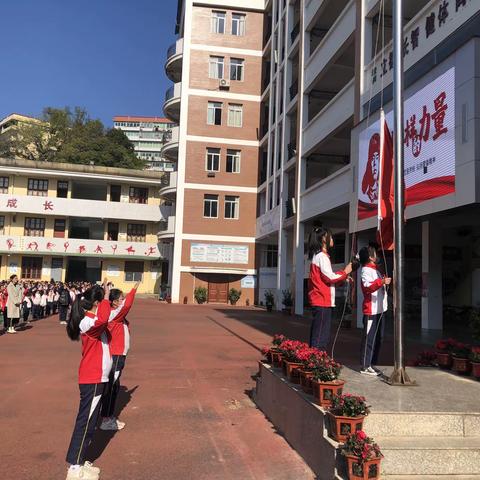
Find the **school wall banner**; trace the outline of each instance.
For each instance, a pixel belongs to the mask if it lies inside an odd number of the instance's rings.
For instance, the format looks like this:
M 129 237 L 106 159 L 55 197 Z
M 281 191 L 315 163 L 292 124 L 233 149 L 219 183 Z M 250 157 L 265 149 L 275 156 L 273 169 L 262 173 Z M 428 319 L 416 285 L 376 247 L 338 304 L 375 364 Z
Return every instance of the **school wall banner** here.
M 407 99 L 404 104 L 404 156 L 405 204 L 408 206 L 455 192 L 455 69 L 452 68 Z M 358 219 L 363 220 L 377 215 L 378 203 L 378 189 L 380 149 L 380 119 L 363 130 L 359 135 L 358 202 Z M 393 129 L 393 111 L 386 113 L 388 128 Z

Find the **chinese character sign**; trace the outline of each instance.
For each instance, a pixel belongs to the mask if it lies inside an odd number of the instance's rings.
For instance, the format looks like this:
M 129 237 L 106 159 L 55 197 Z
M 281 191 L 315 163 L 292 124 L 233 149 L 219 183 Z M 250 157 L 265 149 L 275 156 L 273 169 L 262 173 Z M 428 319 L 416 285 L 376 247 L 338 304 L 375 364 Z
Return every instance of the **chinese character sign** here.
M 404 105 L 404 129 L 402 133 L 404 142 L 404 173 L 406 193 L 406 206 L 418 203 L 455 192 L 455 69 L 452 68 L 407 99 Z M 376 121 L 359 134 L 358 216 L 360 220 L 375 216 L 377 212 L 379 165 L 379 134 L 380 122 Z M 388 125 L 393 125 L 393 111 L 386 115 Z

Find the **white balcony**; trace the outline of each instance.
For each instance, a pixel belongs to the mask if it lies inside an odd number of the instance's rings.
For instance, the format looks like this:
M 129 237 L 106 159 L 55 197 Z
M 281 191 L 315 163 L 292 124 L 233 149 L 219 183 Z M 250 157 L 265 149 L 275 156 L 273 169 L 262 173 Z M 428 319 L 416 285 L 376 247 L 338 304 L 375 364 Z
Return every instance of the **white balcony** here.
M 161 221 L 161 227 L 157 235 L 159 242 L 169 241 L 173 241 L 174 236 L 175 232 L 175 224 L 176 216 L 171 216 L 165 221 Z
M 179 137 L 179 127 L 177 126 L 170 129 L 170 130 L 164 133 L 164 139 L 165 143 L 163 144 L 162 151 L 164 157 L 168 160 L 174 162 L 178 161 Z
M 165 95 L 165 101 L 163 107 L 164 113 L 168 118 L 178 124 L 180 120 L 180 111 L 181 89 L 181 82 L 177 82 L 171 87 L 167 91 Z
M 269 211 L 257 218 L 256 225 L 256 239 L 260 239 L 278 231 L 280 228 L 280 223 L 281 207 L 280 205 Z
M 304 221 L 343 205 L 347 203 L 351 200 L 352 192 L 352 170 L 349 164 L 325 179 L 320 181 L 301 194 L 300 209 L 300 220 Z
M 304 155 L 309 153 L 331 133 L 346 122 L 354 114 L 354 78 L 308 123 L 304 130 Z
M 320 10 L 323 6 L 323 3 L 327 0 L 306 0 L 305 5 L 305 11 L 304 24 L 306 27 L 310 27 Z
M 165 71 L 168 78 L 174 82 L 180 82 L 182 75 L 183 48 L 183 37 L 174 43 L 169 48 L 167 52 L 167 59 L 165 65 Z
M 162 180 L 162 185 L 159 191 L 161 197 L 172 201 L 176 198 L 177 178 L 177 172 L 169 172 L 165 174 Z
M 4 194 L 0 194 L 0 213 L 17 213 L 36 214 L 40 216 L 58 216 L 73 217 L 94 218 L 159 222 L 167 218 L 170 211 L 171 207 L 133 203 L 128 203 L 128 197 L 122 197 L 124 201 L 118 202 L 64 198 L 30 196 L 26 195 Z
M 356 11 L 355 0 L 351 0 L 347 5 L 335 22 L 330 28 L 307 62 L 305 73 L 305 89 L 307 90 L 318 77 L 333 61 L 339 50 L 347 41 L 354 32 L 356 27 Z M 319 2 L 311 2 L 312 4 Z
M 0 235 L 0 252 L 11 254 L 42 255 L 92 257 L 98 257 L 101 259 L 109 258 L 132 259 L 147 259 L 156 260 L 163 258 L 157 243 L 115 241 L 93 240 L 62 238 L 35 237 L 21 236 L 14 236 Z

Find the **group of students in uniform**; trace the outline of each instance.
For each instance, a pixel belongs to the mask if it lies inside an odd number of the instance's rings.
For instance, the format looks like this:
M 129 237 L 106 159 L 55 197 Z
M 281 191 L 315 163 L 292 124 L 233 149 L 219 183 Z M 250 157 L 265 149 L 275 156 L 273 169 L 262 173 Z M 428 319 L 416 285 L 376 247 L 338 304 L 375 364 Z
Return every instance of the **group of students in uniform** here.
M 105 280 L 103 286 L 95 285 L 78 295 L 72 305 L 66 329 L 69 338 L 74 341 L 81 340 L 82 355 L 79 368 L 78 380 L 80 393 L 80 404 L 66 459 L 69 464 L 66 480 L 97 480 L 101 471 L 86 459 L 86 451 L 92 440 L 100 412 L 102 416 L 100 430 L 121 431 L 126 425 L 114 416 L 116 400 L 120 389 L 120 380 L 130 345 L 130 331 L 127 316 L 133 304 L 139 283 L 126 295 L 120 290 L 114 288 Z
M 363 296 L 363 331 L 360 355 L 360 374 L 375 376 L 381 375 L 381 371 L 377 368 L 380 350 L 384 333 L 385 322 L 384 315 L 388 308 L 387 286 L 391 284 L 391 278 L 381 273 L 378 246 L 372 243 L 362 248 L 356 256 L 341 270 L 334 273 L 328 251 L 335 245 L 330 229 L 319 227 L 313 229 L 309 237 L 308 254 L 311 262 L 308 293 L 310 304 L 313 309 L 313 316 L 310 335 L 310 346 L 326 351 L 330 340 L 332 316 L 335 305 L 335 287 L 345 282 L 354 282 L 349 274 L 361 267 L 360 279 Z

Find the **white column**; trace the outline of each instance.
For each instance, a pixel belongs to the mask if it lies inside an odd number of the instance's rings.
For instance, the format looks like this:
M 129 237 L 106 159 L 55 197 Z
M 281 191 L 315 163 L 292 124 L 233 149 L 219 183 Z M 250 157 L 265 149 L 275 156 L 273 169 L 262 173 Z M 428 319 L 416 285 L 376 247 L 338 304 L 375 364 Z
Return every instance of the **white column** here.
M 280 229 L 278 236 L 279 240 L 278 245 L 278 255 L 279 253 L 277 272 L 277 283 L 278 297 L 280 301 L 280 305 L 281 307 L 282 291 L 288 289 L 290 285 L 287 285 L 287 260 L 288 252 L 287 233 L 284 229 Z
M 299 315 L 303 315 L 304 299 L 304 267 L 305 263 L 304 248 L 304 240 L 305 230 L 303 222 L 299 222 L 297 228 L 296 243 L 294 253 L 294 273 L 293 271 L 295 286 L 295 313 Z
M 422 224 L 422 290 L 421 309 L 422 329 L 437 329 L 441 330 L 443 327 L 443 307 L 442 284 L 442 246 L 441 227 L 431 221 L 424 221 Z

